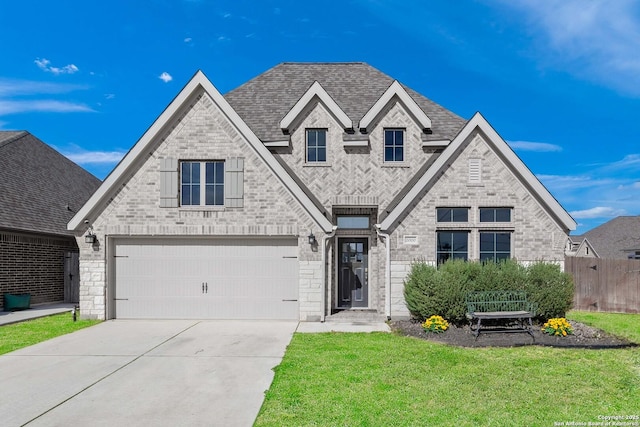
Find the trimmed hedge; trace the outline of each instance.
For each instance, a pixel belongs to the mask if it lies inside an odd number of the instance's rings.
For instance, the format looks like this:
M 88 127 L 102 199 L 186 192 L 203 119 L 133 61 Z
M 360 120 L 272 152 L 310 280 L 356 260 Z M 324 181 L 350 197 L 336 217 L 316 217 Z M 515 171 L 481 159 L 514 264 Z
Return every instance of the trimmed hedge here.
M 546 319 L 557 317 L 565 317 L 573 302 L 574 288 L 572 277 L 567 273 L 562 272 L 557 264 L 538 262 L 529 266 L 523 266 L 512 260 L 496 263 L 467 262 L 459 260 L 450 260 L 436 268 L 421 261 L 413 264 L 411 270 L 404 283 L 404 295 L 407 306 L 413 317 L 423 320 L 433 315 L 440 315 L 451 322 L 460 324 L 466 321 L 466 312 L 465 295 L 472 291 L 511 290 L 526 291 L 529 300 L 538 304 L 537 318 Z

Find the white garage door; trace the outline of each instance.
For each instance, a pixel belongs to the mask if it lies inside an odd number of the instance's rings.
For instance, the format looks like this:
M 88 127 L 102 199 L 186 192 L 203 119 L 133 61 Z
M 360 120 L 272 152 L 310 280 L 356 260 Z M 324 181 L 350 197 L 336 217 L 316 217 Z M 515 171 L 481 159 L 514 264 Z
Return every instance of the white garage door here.
M 297 239 L 184 239 L 150 238 L 146 239 L 120 239 L 115 242 L 115 285 L 111 300 L 115 305 L 115 318 L 242 319 L 299 319 Z

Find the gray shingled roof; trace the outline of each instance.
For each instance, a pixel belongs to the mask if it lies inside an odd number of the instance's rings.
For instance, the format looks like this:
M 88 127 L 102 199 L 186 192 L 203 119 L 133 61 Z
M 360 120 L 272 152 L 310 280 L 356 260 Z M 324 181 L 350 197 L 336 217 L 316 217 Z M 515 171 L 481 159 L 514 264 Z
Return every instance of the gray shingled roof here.
M 395 79 L 364 63 L 282 63 L 227 93 L 224 97 L 258 137 L 262 142 L 283 140 L 283 134 L 278 125 L 281 120 L 316 80 L 355 124 L 359 121 L 389 87 Z M 432 121 L 432 134 L 428 135 L 429 140 L 453 139 L 464 125 L 466 121 L 404 85 L 402 86 Z
M 66 224 L 100 185 L 100 180 L 26 131 L 0 131 L 0 228 L 60 235 L 68 235 L 73 234 L 66 230 Z
M 609 221 L 583 234 L 583 237 L 587 238 L 596 252 L 602 258 L 617 259 L 626 259 L 630 251 L 640 250 L 640 216 L 620 216 Z

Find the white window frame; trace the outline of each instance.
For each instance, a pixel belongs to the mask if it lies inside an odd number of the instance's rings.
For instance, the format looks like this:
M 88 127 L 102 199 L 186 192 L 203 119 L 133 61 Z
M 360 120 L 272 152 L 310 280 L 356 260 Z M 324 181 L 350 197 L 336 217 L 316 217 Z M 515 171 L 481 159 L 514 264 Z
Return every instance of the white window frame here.
M 179 193 L 180 207 L 225 207 L 225 160 L 207 160 L 203 161 L 193 160 L 180 160 Z M 183 201 L 183 187 L 187 185 L 191 186 L 195 184 L 185 184 L 183 181 L 183 164 L 199 164 L 200 173 L 199 190 L 199 204 L 190 203 L 186 205 Z M 206 168 L 207 164 L 221 164 L 223 169 L 222 172 L 222 183 L 215 181 L 215 171 L 213 183 L 206 183 Z M 216 200 L 220 203 L 206 204 L 206 196 L 207 188 L 212 186 L 214 187 L 214 195 L 215 193 L 215 187 L 222 187 L 222 201 Z
M 323 164 L 327 163 L 328 159 L 328 130 L 323 128 L 309 128 L 305 130 L 305 162 L 309 164 Z M 325 143 L 324 148 L 325 160 L 317 160 L 318 148 L 317 141 L 318 143 L 317 132 L 323 132 L 325 137 Z M 309 151 L 310 147 L 309 144 L 309 140 L 310 132 L 316 132 L 316 137 L 315 141 L 316 145 L 314 148 L 316 153 L 316 160 L 309 160 Z
M 407 152 L 406 147 L 406 129 L 402 128 L 383 128 L 383 157 L 384 163 L 389 164 L 401 164 L 406 162 L 406 156 Z M 393 145 L 388 146 L 394 149 L 393 159 L 387 159 L 386 153 L 387 147 L 387 137 L 386 139 L 387 132 L 394 132 L 400 132 L 402 135 L 402 143 L 401 147 L 402 149 L 402 160 L 396 160 L 395 151 L 398 147 L 395 143 L 395 135 L 394 138 Z

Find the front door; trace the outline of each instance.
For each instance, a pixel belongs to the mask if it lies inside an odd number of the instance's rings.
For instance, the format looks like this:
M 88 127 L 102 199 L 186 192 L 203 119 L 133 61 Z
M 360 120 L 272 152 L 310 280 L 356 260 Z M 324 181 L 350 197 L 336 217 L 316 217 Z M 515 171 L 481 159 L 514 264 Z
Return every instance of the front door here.
M 368 307 L 368 238 L 338 238 L 338 298 L 337 302 L 338 308 Z

